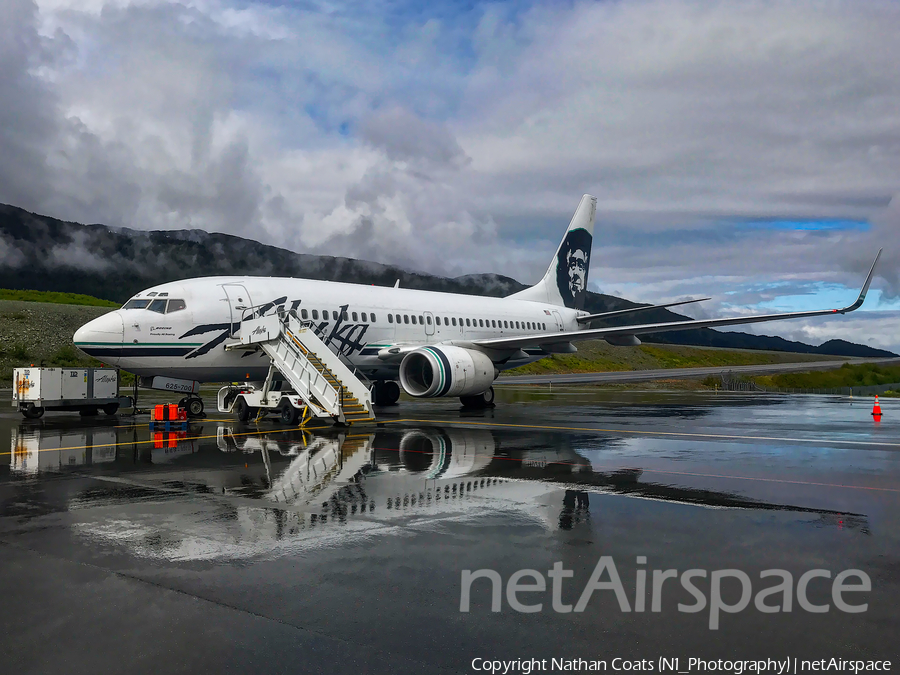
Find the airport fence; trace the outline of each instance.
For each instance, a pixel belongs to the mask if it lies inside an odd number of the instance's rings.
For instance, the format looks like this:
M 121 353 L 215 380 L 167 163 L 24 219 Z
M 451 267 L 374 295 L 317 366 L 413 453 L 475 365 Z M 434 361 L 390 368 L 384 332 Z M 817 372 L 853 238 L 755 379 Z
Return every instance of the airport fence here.
M 787 388 L 765 387 L 758 384 L 745 376 L 735 375 L 732 371 L 722 372 L 720 377 L 721 383 L 719 389 L 726 391 L 770 393 L 799 394 L 839 395 L 850 396 L 870 396 L 883 394 L 887 391 L 900 391 L 900 383 L 892 383 L 877 385 L 829 388 Z

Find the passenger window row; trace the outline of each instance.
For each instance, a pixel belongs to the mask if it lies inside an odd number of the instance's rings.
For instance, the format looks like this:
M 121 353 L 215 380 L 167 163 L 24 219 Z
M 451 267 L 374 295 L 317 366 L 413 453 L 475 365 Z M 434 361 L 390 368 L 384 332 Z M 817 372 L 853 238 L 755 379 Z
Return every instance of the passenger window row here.
M 432 325 L 432 319 L 430 315 L 426 317 L 421 315 L 417 317 L 416 315 L 402 315 L 398 314 L 394 315 L 388 314 L 388 322 L 391 323 L 421 325 Z
M 446 317 L 436 317 L 434 322 L 438 325 L 453 326 L 459 326 L 487 328 L 497 328 L 523 330 L 535 331 L 536 330 L 546 330 L 546 324 L 543 322 L 478 319 Z
M 375 313 L 362 312 L 361 314 L 356 312 L 349 313 L 344 309 L 340 314 L 344 321 L 351 320 L 355 322 L 360 320 L 365 323 L 376 323 L 377 319 Z M 320 320 L 320 312 L 316 309 L 309 310 L 305 309 L 301 309 L 300 315 L 302 320 Z M 329 320 L 329 310 L 321 310 L 321 320 Z M 337 321 L 339 317 L 339 312 L 331 309 L 330 314 L 332 320 Z
M 497 328 L 535 331 L 536 330 L 546 330 L 546 323 L 542 322 L 522 321 L 496 320 L 435 316 L 434 323 L 439 326 Z M 432 317 L 428 315 L 412 315 L 388 314 L 388 323 L 423 325 L 432 325 Z

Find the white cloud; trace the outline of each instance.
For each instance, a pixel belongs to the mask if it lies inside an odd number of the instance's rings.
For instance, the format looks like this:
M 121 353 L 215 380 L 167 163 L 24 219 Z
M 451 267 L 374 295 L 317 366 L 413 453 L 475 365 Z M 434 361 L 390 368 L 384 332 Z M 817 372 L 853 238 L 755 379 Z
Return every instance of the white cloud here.
M 658 0 L 518 6 L 493 3 L 463 11 L 446 4 L 336 2 L 278 6 L 217 0 L 5 0 L 0 12 L 0 201 L 67 219 L 145 228 L 202 228 L 238 234 L 291 248 L 371 259 L 447 274 L 493 271 L 534 282 L 544 270 L 560 232 L 583 191 L 600 197 L 592 280 L 606 290 L 625 287 L 635 299 L 652 300 L 715 294 L 705 311 L 714 315 L 809 292 L 825 281 L 856 287 L 878 245 L 886 248 L 877 284 L 889 298 L 900 294 L 900 198 L 900 104 L 900 5 L 886 1 Z M 744 221 L 766 219 L 848 219 L 871 221 L 871 228 L 820 232 L 747 228 Z M 788 282 L 781 291 L 765 283 Z
M 14 244 L 7 242 L 5 238 L 0 238 L 0 265 L 7 267 L 14 268 L 20 267 L 25 260 L 25 256 L 21 252 Z

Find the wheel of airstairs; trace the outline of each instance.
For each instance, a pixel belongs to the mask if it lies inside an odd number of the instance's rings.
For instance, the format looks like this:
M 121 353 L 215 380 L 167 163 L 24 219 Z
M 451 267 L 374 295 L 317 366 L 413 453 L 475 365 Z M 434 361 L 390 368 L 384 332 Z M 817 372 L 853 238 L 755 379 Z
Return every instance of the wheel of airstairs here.
M 287 401 L 284 401 L 281 406 L 280 411 L 280 419 L 283 424 L 290 426 L 294 426 L 298 423 L 300 415 L 300 411 L 294 406 Z
M 234 408 L 240 422 L 246 423 L 257 416 L 258 409 L 249 405 L 244 397 L 240 396 L 236 402 Z

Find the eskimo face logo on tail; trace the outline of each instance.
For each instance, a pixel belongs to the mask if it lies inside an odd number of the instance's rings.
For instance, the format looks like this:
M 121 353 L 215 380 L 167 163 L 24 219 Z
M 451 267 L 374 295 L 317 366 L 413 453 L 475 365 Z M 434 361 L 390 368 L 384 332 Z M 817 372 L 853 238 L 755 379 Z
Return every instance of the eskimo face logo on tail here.
M 568 232 L 557 254 L 557 284 L 559 292 L 565 306 L 569 308 L 582 309 L 584 305 L 588 278 L 589 265 L 592 241 L 592 235 L 584 229 L 579 228 Z

